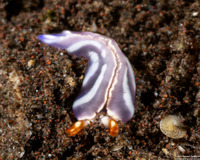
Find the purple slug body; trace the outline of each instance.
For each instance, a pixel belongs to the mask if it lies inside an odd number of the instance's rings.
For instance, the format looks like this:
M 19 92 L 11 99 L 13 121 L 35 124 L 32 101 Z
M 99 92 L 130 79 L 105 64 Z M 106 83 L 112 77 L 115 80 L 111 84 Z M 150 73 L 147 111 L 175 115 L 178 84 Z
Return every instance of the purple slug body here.
M 88 60 L 88 66 L 82 86 L 80 92 L 73 105 L 73 110 L 75 117 L 79 120 L 89 120 L 93 119 L 96 115 L 98 113 L 105 107 L 108 115 L 109 116 L 116 120 L 121 120 L 119 121 L 125 122 L 129 121 L 132 117 L 134 113 L 134 107 L 136 87 L 135 82 L 134 74 L 131 66 L 128 59 L 125 56 L 120 49 L 117 44 L 113 39 L 103 36 L 99 34 L 88 32 L 80 32 L 64 31 L 60 34 L 42 35 L 38 37 L 41 41 L 54 47 L 62 49 L 66 49 L 70 55 L 75 55 L 78 57 L 86 57 Z

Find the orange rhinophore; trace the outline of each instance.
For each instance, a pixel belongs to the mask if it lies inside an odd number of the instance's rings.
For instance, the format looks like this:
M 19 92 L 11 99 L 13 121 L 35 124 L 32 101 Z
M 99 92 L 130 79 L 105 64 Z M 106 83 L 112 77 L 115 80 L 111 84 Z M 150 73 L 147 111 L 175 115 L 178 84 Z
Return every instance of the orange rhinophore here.
M 101 118 L 101 123 L 104 124 L 105 127 L 109 127 L 110 131 L 110 135 L 114 137 L 118 135 L 119 131 L 119 127 L 118 126 L 117 121 L 116 121 L 113 119 L 107 116 L 105 116 Z
M 112 119 L 109 120 L 109 121 L 110 135 L 114 137 L 118 135 L 119 131 L 119 129 L 118 125 L 116 121 Z
M 67 132 L 68 136 L 73 136 L 77 134 L 79 132 L 85 127 L 86 127 L 86 126 L 88 123 L 88 121 L 86 121 L 80 120 L 82 121 L 78 121 L 73 124 L 68 130 L 67 128 L 66 134 Z

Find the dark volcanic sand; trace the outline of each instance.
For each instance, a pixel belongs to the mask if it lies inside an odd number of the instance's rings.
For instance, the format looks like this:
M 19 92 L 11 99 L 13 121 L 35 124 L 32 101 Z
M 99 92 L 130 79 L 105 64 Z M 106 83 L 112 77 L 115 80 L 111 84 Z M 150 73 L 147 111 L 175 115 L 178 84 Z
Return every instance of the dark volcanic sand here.
M 200 156 L 200 26 L 200 2 L 193 0 L 188 1 L 166 0 L 155 1 L 151 0 L 137 1 L 125 0 L 120 2 L 116 0 L 112 1 L 106 0 L 99 1 L 53 0 L 2 0 L 0 4 L 0 160 L 9 159 L 41 160 L 56 159 L 62 160 L 67 159 L 153 159 L 172 159 L 181 156 Z M 135 71 L 137 89 L 136 98 L 136 107 L 134 117 L 126 124 L 119 123 L 121 133 L 116 137 L 111 137 L 107 129 L 95 122 L 74 137 L 68 137 L 65 132 L 76 120 L 73 115 L 72 104 L 79 91 L 87 66 L 87 60 L 69 56 L 66 51 L 55 49 L 41 43 L 36 37 L 41 33 L 58 33 L 65 29 L 77 31 L 87 31 L 96 32 L 111 37 L 116 40 L 122 50 L 128 57 Z M 170 114 L 180 115 L 184 118 L 183 122 L 187 130 L 187 135 L 179 140 L 174 140 L 165 136 L 160 130 L 159 125 L 161 118 Z

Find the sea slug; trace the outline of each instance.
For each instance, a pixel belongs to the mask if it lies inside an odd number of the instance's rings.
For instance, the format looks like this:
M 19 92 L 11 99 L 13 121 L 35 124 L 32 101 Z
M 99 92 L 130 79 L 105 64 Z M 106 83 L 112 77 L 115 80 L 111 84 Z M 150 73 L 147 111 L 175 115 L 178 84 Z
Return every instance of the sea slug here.
M 56 47 L 62 49 L 66 49 L 70 55 L 74 55 L 78 57 L 86 57 L 88 60 L 88 66 L 82 86 L 80 92 L 73 105 L 73 110 L 75 117 L 79 120 L 72 127 L 67 130 L 67 133 L 71 136 L 75 135 L 83 128 L 87 125 L 89 121 L 95 118 L 96 114 L 102 112 L 100 111 L 104 111 L 108 114 L 102 118 L 102 123 L 110 128 L 110 134 L 115 137 L 118 133 L 118 128 L 117 121 L 127 122 L 131 119 L 134 113 L 135 94 L 136 90 L 135 79 L 134 75 L 133 70 L 129 61 L 119 48 L 116 42 L 112 39 L 102 35 L 94 33 L 88 32 L 80 32 L 64 31 L 59 34 L 55 34 L 39 35 L 39 39 L 43 42 L 51 46 Z

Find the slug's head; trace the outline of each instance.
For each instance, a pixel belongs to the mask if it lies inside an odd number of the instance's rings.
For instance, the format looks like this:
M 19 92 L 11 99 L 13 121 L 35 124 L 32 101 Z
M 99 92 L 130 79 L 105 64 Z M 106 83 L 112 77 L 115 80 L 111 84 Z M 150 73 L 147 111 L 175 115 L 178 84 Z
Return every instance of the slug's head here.
M 101 118 L 101 122 L 104 126 L 109 127 L 110 131 L 110 135 L 114 137 L 117 135 L 118 135 L 119 131 L 119 128 L 117 122 L 113 119 L 107 116 L 105 116 Z M 76 122 L 65 132 L 69 135 L 67 136 L 74 136 L 88 125 L 91 122 L 88 120 L 81 120 Z

